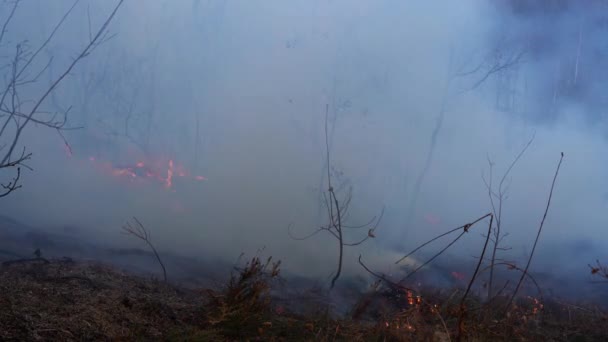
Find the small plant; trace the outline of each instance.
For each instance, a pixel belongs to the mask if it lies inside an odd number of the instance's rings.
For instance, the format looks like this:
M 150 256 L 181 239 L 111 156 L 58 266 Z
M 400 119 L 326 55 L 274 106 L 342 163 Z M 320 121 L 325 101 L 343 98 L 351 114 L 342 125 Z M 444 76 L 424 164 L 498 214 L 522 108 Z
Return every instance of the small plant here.
M 342 272 L 344 253 L 344 247 L 351 247 L 360 245 L 371 238 L 375 238 L 375 232 L 382 218 L 384 211 L 384 207 L 379 215 L 374 217 L 366 223 L 361 225 L 351 225 L 347 223 L 348 213 L 352 197 L 352 186 L 342 200 L 337 197 L 337 191 L 334 187 L 332 181 L 331 155 L 330 151 L 328 127 L 329 106 L 326 104 L 325 117 L 325 135 L 327 174 L 327 192 L 323 194 L 323 200 L 327 211 L 328 223 L 304 237 L 294 237 L 291 233 L 291 224 L 288 231 L 293 239 L 298 240 L 305 240 L 312 237 L 318 233 L 324 231 L 329 233 L 338 240 L 338 261 L 336 271 L 331 281 L 330 290 L 333 289 Z M 367 229 L 367 233 L 357 241 L 352 242 L 348 242 L 345 236 L 345 229 L 350 230 L 363 229 Z
M 270 256 L 264 264 L 257 255 L 242 268 L 237 268 L 238 273 L 233 273 L 224 289 L 220 291 L 207 290 L 210 298 L 210 311 L 207 318 L 209 323 L 213 326 L 220 326 L 225 332 L 237 333 L 243 336 L 251 336 L 251 331 L 256 331 L 266 323 L 265 318 L 271 315 L 271 302 L 270 297 L 271 281 L 279 277 L 281 261 L 273 262 Z

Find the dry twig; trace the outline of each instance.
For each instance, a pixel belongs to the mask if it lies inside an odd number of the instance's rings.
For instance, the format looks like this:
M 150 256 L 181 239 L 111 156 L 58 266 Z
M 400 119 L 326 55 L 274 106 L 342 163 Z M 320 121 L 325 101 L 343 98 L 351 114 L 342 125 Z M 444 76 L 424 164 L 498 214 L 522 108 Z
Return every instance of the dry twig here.
M 150 247 L 162 269 L 164 281 L 167 282 L 167 275 L 165 266 L 160 257 L 155 247 L 151 242 L 150 237 L 148 232 L 142 223 L 135 217 L 133 217 L 134 224 L 127 222 L 125 226 L 122 228 L 125 234 L 131 235 L 143 241 Z

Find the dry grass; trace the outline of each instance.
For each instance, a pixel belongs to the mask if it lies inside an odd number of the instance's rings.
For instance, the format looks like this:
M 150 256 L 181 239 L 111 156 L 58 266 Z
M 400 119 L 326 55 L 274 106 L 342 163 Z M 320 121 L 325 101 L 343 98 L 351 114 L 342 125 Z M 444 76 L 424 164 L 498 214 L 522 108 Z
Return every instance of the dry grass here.
M 48 263 L 36 259 L 4 265 L 0 271 L 0 340 L 117 340 L 272 341 L 452 341 L 457 331 L 463 289 L 427 289 L 415 294 L 380 284 L 361 296 L 361 300 L 352 311 L 354 317 L 333 317 L 328 305 L 316 304 L 316 311 L 309 311 L 305 314 L 290 312 L 271 298 L 271 290 L 279 279 L 279 264 L 254 258 L 243 267 L 236 270 L 226 285 L 219 289 L 190 290 L 177 288 L 159 281 L 135 277 L 99 264 L 75 262 L 68 260 L 54 260 Z M 464 341 L 510 341 L 517 340 L 540 341 L 593 341 L 608 340 L 608 317 L 599 310 L 555 301 L 540 302 L 530 297 L 519 298 L 504 317 L 504 307 L 509 298 L 498 297 L 485 306 L 472 295 L 465 302 Z
M 201 299 L 155 281 L 140 279 L 97 264 L 83 263 L 75 263 L 69 260 L 59 260 L 47 264 L 35 261 L 31 261 L 4 266 L 0 273 L 0 326 L 0 340 L 108 340 L 159 339 L 166 336 L 168 332 L 179 330 L 200 320 L 203 303 Z

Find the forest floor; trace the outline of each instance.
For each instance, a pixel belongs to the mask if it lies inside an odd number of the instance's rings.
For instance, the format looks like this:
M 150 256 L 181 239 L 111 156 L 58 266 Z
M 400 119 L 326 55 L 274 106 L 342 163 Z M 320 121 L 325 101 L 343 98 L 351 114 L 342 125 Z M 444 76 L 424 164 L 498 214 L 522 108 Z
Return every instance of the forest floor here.
M 182 287 L 127 273 L 100 263 L 79 261 L 66 258 L 49 260 L 40 258 L 5 261 L 0 269 L 0 339 L 25 341 L 46 340 L 68 341 L 85 340 L 245 341 L 456 341 L 459 336 L 468 341 L 608 341 L 608 316 L 597 308 L 564 303 L 547 299 L 522 298 L 505 311 L 505 298 L 498 297 L 490 303 L 482 304 L 471 296 L 461 307 L 462 289 L 431 289 L 415 294 L 402 289 L 379 284 L 356 295 L 355 305 L 346 314 L 336 315 L 321 291 L 315 299 L 301 297 L 286 298 L 284 289 L 289 287 L 289 281 L 281 280 L 279 264 L 254 258 L 234 271 L 226 283 L 215 288 L 195 289 Z

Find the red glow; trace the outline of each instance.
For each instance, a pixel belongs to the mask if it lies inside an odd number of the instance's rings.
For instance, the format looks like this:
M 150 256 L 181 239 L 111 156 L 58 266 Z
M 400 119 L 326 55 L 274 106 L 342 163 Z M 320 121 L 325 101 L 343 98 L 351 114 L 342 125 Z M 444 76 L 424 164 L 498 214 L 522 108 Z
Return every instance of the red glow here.
M 87 161 L 96 169 L 104 174 L 114 177 L 142 184 L 151 182 L 158 182 L 164 185 L 167 190 L 173 191 L 175 176 L 193 181 L 203 181 L 208 179 L 203 176 L 194 176 L 182 165 L 176 162 L 172 159 L 165 159 L 161 158 L 153 160 L 135 160 L 132 164 L 120 165 L 113 164 L 112 162 L 100 160 L 94 156 L 88 156 Z M 65 146 L 68 156 L 72 156 L 71 151 L 68 146 Z M 179 207 L 177 211 L 183 211 Z
M 441 223 L 441 222 L 440 218 L 432 214 L 426 214 L 425 217 L 426 222 L 431 223 L 429 224 L 436 225 Z
M 66 143 L 65 145 L 64 143 L 64 148 L 67 156 L 70 158 L 74 155 L 73 154 L 71 147 Z
M 464 274 L 459 272 L 454 271 L 452 272 L 451 273 L 452 277 L 453 277 L 458 280 L 463 280 L 465 279 L 465 275 Z

